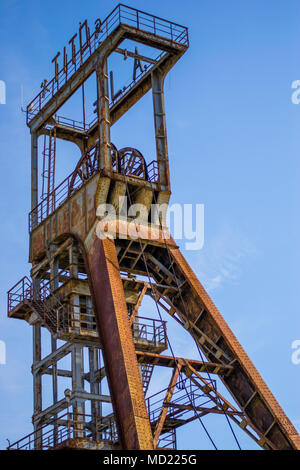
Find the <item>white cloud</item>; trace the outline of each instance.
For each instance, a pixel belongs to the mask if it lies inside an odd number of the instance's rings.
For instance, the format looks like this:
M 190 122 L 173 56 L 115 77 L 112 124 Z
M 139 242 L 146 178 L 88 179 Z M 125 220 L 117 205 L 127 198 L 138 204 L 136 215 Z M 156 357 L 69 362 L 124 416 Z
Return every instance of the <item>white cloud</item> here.
M 206 288 L 209 293 L 219 288 L 225 284 L 232 283 L 236 283 L 242 274 L 243 265 L 248 257 L 252 256 L 257 253 L 255 247 L 251 244 L 246 236 L 238 231 L 233 229 L 227 225 L 220 230 L 217 235 L 206 243 L 201 251 L 197 260 L 197 271 L 199 278 Z

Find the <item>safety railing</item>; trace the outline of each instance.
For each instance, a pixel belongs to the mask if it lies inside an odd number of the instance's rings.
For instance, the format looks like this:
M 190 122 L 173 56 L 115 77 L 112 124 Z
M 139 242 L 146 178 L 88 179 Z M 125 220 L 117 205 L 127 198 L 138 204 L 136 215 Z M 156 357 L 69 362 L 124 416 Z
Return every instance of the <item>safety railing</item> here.
M 173 42 L 176 42 L 188 46 L 188 31 L 186 27 L 177 24 L 161 18 L 125 5 L 119 4 L 105 19 L 101 24 L 100 29 L 96 27 L 94 32 L 86 38 L 86 42 L 80 46 L 77 52 L 73 50 L 72 56 L 55 75 L 51 81 L 45 82 L 40 93 L 31 101 L 27 107 L 27 122 L 28 124 L 55 95 L 95 52 L 101 44 L 119 24 L 124 24 L 146 32 L 160 36 Z M 119 100 L 133 85 L 132 81 L 120 95 Z
M 31 231 L 35 228 L 55 210 L 59 206 L 67 199 L 69 192 L 70 185 L 73 173 L 71 173 L 49 194 L 29 213 L 29 231 Z
M 187 378 L 182 378 L 180 373 L 180 377 L 173 390 L 172 400 L 166 405 L 168 409 L 166 417 L 166 421 L 169 419 L 174 420 L 178 419 L 180 421 L 183 416 L 188 413 L 192 416 L 197 414 L 204 407 L 215 406 L 210 397 L 203 392 L 197 385 Z M 161 413 L 162 407 L 164 406 L 166 394 L 170 388 L 165 388 L 147 398 L 146 402 L 150 420 L 153 424 L 157 422 Z
M 88 172 L 83 169 L 84 165 L 84 160 L 82 163 L 82 171 L 75 170 L 69 175 L 51 192 L 29 213 L 29 233 L 36 228 L 50 215 L 60 206 L 73 194 L 83 186 L 87 182 L 99 171 L 98 158 L 93 158 L 93 164 L 88 166 Z M 152 161 L 147 165 L 146 170 L 149 181 L 155 183 L 159 182 L 159 174 L 157 161 Z M 97 152 L 97 145 L 89 153 L 93 151 Z M 116 173 L 116 164 L 114 170 Z M 128 175 L 132 177 L 137 175 Z
M 143 11 L 132 8 L 122 4 L 121 4 L 116 8 L 119 8 L 120 22 L 125 23 L 136 28 L 165 38 L 174 41 L 188 45 L 188 41 L 187 28 L 175 23 L 153 15 Z
M 54 278 L 48 279 L 36 279 L 36 288 L 34 293 L 33 283 L 26 275 L 8 291 L 8 305 L 9 311 L 26 299 L 31 300 L 45 301 L 53 294 L 54 286 L 58 287 L 63 283 L 59 280 L 62 278 L 69 277 L 69 269 L 60 270 L 58 274 Z
M 55 332 L 67 332 L 71 330 L 76 330 L 80 333 L 97 331 L 96 319 L 92 308 L 85 304 L 68 303 L 64 304 L 61 300 L 61 295 L 53 292 L 70 279 L 70 267 L 64 270 L 60 270 L 56 277 L 50 279 L 39 279 L 34 290 L 33 283 L 26 275 L 8 291 L 8 313 L 25 300 L 30 301 L 42 320 Z M 136 342 L 145 341 L 154 345 L 159 345 L 164 344 L 167 348 L 167 343 L 166 322 L 161 320 L 137 316 L 132 326 L 133 337 Z M 86 276 L 80 276 L 81 279 Z
M 133 324 L 132 325 L 133 337 L 136 342 L 141 341 L 146 341 L 155 345 L 164 344 L 167 348 L 167 341 L 166 322 L 161 320 L 143 317 L 137 316 Z
M 95 315 L 92 308 L 84 304 L 68 303 L 69 304 L 64 304 L 63 309 L 60 313 L 59 324 L 60 330 L 66 332 L 72 332 L 76 331 L 80 334 L 87 334 L 97 332 L 97 327 Z M 166 322 L 149 318 L 141 317 L 136 317 L 136 321 L 132 326 L 133 338 L 135 342 L 144 341 L 152 345 L 165 345 L 167 348 L 167 343 Z
M 112 444 L 118 442 L 118 436 L 116 424 L 114 418 L 110 416 L 106 417 L 97 417 L 86 414 L 68 412 L 61 415 L 19 440 L 9 445 L 6 450 L 51 450 L 59 447 L 68 446 L 68 440 L 77 438 L 87 440 L 93 443 L 104 442 L 108 442 Z M 160 449 L 176 449 L 176 430 L 172 429 L 168 432 L 160 435 L 157 447 Z
M 86 414 L 67 412 L 52 420 L 34 432 L 27 435 L 21 439 L 9 445 L 6 450 L 46 450 L 53 449 L 68 440 L 79 438 L 95 442 L 108 441 L 112 443 L 118 441 L 118 436 L 115 422 L 112 417 L 99 417 Z
M 73 172 L 69 175 L 50 193 L 29 213 L 29 230 L 30 232 L 35 228 L 52 213 L 61 205 L 68 199 L 68 197 L 79 189 L 96 174 L 99 170 L 98 159 L 95 159 L 95 164 L 93 167 L 89 167 L 89 172 L 85 175 L 80 178 L 76 178 Z
M 96 117 L 91 123 L 87 123 L 62 116 L 56 115 L 54 117 L 56 125 L 59 125 L 67 127 L 75 130 L 86 131 L 97 121 Z
M 26 275 L 21 280 L 16 283 L 7 293 L 7 310 L 9 314 L 12 310 L 26 299 L 29 300 L 32 298 L 33 293 L 33 289 L 31 281 Z

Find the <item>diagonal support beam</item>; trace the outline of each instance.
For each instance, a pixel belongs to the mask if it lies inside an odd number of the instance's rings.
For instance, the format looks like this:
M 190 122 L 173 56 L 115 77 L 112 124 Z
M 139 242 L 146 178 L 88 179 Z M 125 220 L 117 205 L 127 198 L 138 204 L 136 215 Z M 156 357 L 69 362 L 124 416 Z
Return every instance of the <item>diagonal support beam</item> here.
M 173 395 L 174 389 L 182 367 L 182 363 L 180 362 L 179 362 L 174 369 L 165 398 L 161 412 L 155 429 L 154 436 L 154 444 L 155 448 L 156 448 L 160 434 L 161 434 L 166 418 L 168 409 L 168 405 Z
M 145 283 L 145 284 L 140 294 L 137 302 L 133 309 L 133 310 L 130 317 L 130 325 L 132 325 L 142 301 L 149 287 L 149 283 Z
M 107 238 L 103 240 L 95 238 L 88 252 L 88 261 L 90 274 L 89 278 L 91 291 L 93 299 L 98 329 L 103 347 L 103 353 L 105 365 L 114 411 L 116 417 L 121 446 L 125 450 L 142 449 L 149 450 L 153 449 L 153 439 L 144 397 L 142 385 L 132 336 L 129 323 L 126 302 L 117 256 L 114 240 Z
M 188 361 L 184 361 L 184 366 L 183 371 L 187 377 L 207 395 L 215 404 L 220 413 L 225 413 L 255 441 L 259 445 L 265 449 L 266 444 L 270 449 L 275 449 L 274 444 L 259 432 L 259 430 L 254 426 L 243 412 L 240 412 L 224 397 L 205 379 L 202 377 Z M 261 438 L 257 439 L 256 435 L 250 430 L 254 431 Z M 251 430 L 246 427 L 249 426 Z M 195 377 L 198 379 L 197 381 Z
M 202 333 L 204 329 L 206 336 L 215 342 L 231 359 L 229 363 L 234 366 L 234 371 L 228 376 L 221 379 L 242 409 L 247 405 L 245 412 L 253 427 L 257 428 L 268 440 L 272 442 L 273 448 L 280 449 L 300 449 L 300 437 L 293 425 L 280 406 L 224 319 L 188 264 L 178 248 L 170 245 L 170 254 L 177 272 L 183 280 L 187 281 L 184 288 L 184 302 L 178 298 L 174 304 L 183 312 L 187 322 L 193 331 L 190 331 L 194 338 L 199 338 L 198 343 L 209 359 L 214 352 L 208 353 L 200 342 L 205 339 Z M 201 333 L 195 329 L 194 324 L 199 329 Z

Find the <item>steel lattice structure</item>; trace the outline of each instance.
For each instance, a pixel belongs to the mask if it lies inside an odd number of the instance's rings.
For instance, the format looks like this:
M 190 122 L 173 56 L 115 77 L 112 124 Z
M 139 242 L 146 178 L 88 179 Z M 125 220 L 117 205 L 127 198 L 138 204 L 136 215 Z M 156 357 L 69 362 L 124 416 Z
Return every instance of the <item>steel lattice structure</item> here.
M 32 326 L 34 347 L 33 361 L 34 395 L 33 433 L 11 445 L 10 449 L 86 448 L 97 449 L 152 449 L 176 446 L 176 428 L 212 413 L 222 414 L 238 425 L 264 449 L 300 449 L 300 437 L 272 394 L 169 234 L 163 213 L 150 220 L 151 204 L 168 204 L 171 195 L 164 99 L 164 80 L 168 72 L 188 49 L 188 28 L 123 5 L 118 5 L 104 21 L 97 20 L 92 34 L 86 21 L 79 27 L 79 48 L 71 38 L 72 55 L 69 59 L 64 48 L 64 65 L 59 69 L 58 55 L 54 58 L 55 74 L 51 82 L 43 81 L 41 93 L 27 106 L 27 121 L 31 134 L 31 211 L 29 215 L 31 275 L 25 277 L 8 292 L 8 316 L 25 320 Z M 156 146 L 156 156 L 149 164 L 138 150 L 130 148 L 117 149 L 111 142 L 110 127 L 150 90 L 152 90 Z M 169 346 L 166 323 L 162 318 L 143 318 L 137 313 L 145 295 L 153 300 L 158 310 L 162 309 L 191 334 L 201 354 L 198 360 L 163 354 Z M 58 116 L 57 112 L 93 73 L 97 78 L 96 118 L 90 124 Z M 79 146 L 82 156 L 69 176 L 55 188 L 56 139 L 68 140 Z M 134 79 L 116 94 L 109 92 L 108 58 L 115 53 L 134 59 Z M 171 380 L 156 394 L 148 397 L 147 393 L 154 367 L 165 367 L 171 370 Z M 159 50 L 155 59 L 140 55 L 136 46 L 132 52 L 121 47 L 125 39 Z M 123 215 L 121 201 L 125 198 L 132 204 L 142 204 L 146 209 L 137 219 Z M 42 201 L 38 193 L 38 139 L 44 137 Z M 52 376 L 52 404 L 43 409 L 42 377 Z M 42 328 L 51 334 L 51 353 L 42 358 Z M 99 213 L 98 207 L 107 203 L 114 205 L 117 216 L 112 220 Z M 238 406 L 234 406 L 217 391 L 216 380 L 221 380 Z M 60 378 L 69 378 L 73 385 L 59 398 L 58 385 Z M 70 357 L 71 368 L 60 368 L 60 360 Z M 103 391 L 101 384 L 106 377 L 109 390 Z M 85 350 L 88 358 L 84 367 Z

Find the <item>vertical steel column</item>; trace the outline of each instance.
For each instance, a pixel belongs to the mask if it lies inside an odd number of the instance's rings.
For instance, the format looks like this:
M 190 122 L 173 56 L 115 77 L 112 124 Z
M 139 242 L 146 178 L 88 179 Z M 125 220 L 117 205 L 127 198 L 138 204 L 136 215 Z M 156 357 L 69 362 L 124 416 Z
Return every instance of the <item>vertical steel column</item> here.
M 52 281 L 51 290 L 55 290 L 59 285 L 58 273 L 59 271 L 59 257 L 54 257 L 50 262 L 51 275 Z M 57 363 L 52 364 L 52 383 L 53 405 L 58 401 L 58 392 L 57 369 Z M 55 352 L 57 348 L 57 341 L 51 333 L 51 353 Z M 58 428 L 57 425 L 54 425 L 54 445 L 56 445 Z M 54 250 L 57 246 L 50 246 L 50 252 Z M 53 417 L 57 419 L 57 414 Z
M 109 171 L 111 170 L 111 152 L 110 129 L 109 95 L 109 91 L 107 67 L 107 60 L 103 58 L 102 62 L 99 61 L 96 67 L 97 91 L 97 105 L 99 124 L 100 165 L 100 168 Z
M 83 363 L 83 348 L 77 344 L 72 347 L 72 392 L 83 391 L 84 380 L 83 379 L 84 370 Z M 79 296 L 73 294 L 71 297 L 71 323 L 69 327 L 78 329 L 80 333 L 80 315 Z M 75 245 L 73 242 L 69 250 L 69 255 L 70 277 L 73 278 L 78 278 L 78 253 Z M 84 421 L 84 413 L 85 409 L 83 400 L 75 399 L 73 406 L 73 418 L 76 424 L 76 430 L 80 430 L 80 421 Z M 73 437 L 83 437 L 83 433 L 76 432 Z
M 99 386 L 99 382 L 96 381 L 95 376 L 95 371 L 98 370 L 99 365 L 98 364 L 98 348 L 89 348 L 89 370 L 90 392 L 92 394 L 100 394 Z M 100 413 L 100 407 L 99 409 L 100 402 L 97 400 L 91 400 L 91 410 L 92 420 L 95 424 L 99 421 Z M 95 433 L 95 437 L 98 435 Z
M 155 131 L 156 145 L 157 159 L 159 171 L 160 184 L 167 186 L 166 190 L 170 188 L 169 163 L 168 156 L 167 135 L 166 128 L 166 122 L 164 98 L 164 93 L 163 89 L 164 85 L 164 75 L 158 70 L 154 70 L 151 75 L 154 118 Z
M 42 411 L 42 376 L 39 370 L 35 370 L 33 373 L 33 387 L 34 391 L 33 396 L 33 406 L 34 410 L 33 417 L 33 423 L 35 434 L 35 449 L 41 449 L 41 432 L 38 430 L 40 426 L 40 422 L 35 419 L 35 416 Z M 33 365 L 34 365 L 41 360 L 41 326 L 39 322 L 38 322 L 33 325 Z
M 58 393 L 57 372 L 57 363 L 52 364 L 52 388 L 53 400 L 53 404 L 57 403 L 58 399 Z M 51 334 L 51 351 L 52 353 L 56 351 L 57 347 L 57 341 Z M 54 424 L 54 445 L 56 445 L 58 436 L 58 428 L 57 424 Z M 54 415 L 54 419 L 56 419 L 58 415 Z
M 84 391 L 83 385 L 84 381 L 83 374 L 84 376 L 84 366 L 83 347 L 75 344 L 72 348 L 72 393 Z M 74 433 L 74 437 L 84 437 L 84 430 L 83 425 L 85 409 L 84 404 L 84 400 L 79 398 L 75 398 L 73 402 L 73 419 L 75 424 L 73 429 L 77 430 Z

